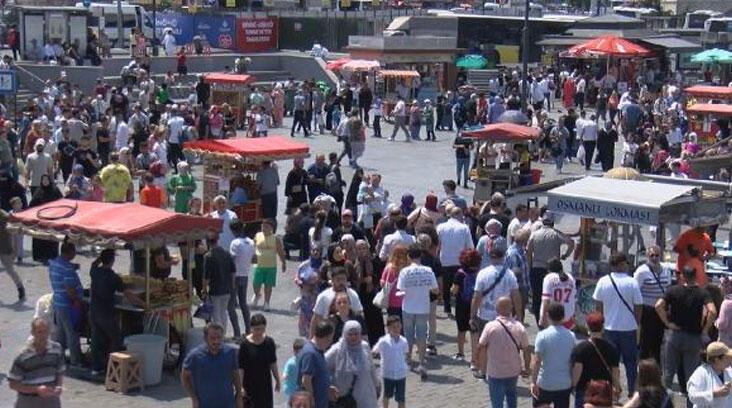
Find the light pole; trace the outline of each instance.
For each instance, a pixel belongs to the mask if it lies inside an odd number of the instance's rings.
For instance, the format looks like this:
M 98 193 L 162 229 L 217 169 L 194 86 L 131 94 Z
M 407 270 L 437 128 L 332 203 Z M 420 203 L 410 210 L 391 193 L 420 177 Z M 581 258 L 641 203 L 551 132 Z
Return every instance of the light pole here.
M 156 30 L 157 32 L 156 14 L 157 2 L 156 0 L 152 0 L 152 17 L 153 23 L 152 21 L 153 26 L 152 41 L 152 55 L 154 56 L 158 56 L 158 52 L 157 35 Z
M 523 112 L 527 112 L 528 88 L 528 70 L 529 48 L 529 22 L 530 0 L 525 0 L 524 21 L 524 25 L 522 31 L 522 85 L 520 90 L 521 94 L 521 108 Z

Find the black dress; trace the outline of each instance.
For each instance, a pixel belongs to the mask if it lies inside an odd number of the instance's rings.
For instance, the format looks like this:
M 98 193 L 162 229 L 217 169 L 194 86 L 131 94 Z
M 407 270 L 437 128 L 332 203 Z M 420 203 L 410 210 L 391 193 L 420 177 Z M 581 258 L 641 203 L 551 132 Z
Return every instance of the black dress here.
M 34 238 L 32 241 L 32 250 L 33 260 L 46 264 L 51 259 L 58 257 L 59 253 L 57 242 L 52 240 L 46 240 Z M 62 198 L 62 194 L 57 187 L 50 185 L 52 186 L 39 187 L 33 196 L 29 205 L 31 207 L 39 206 L 56 200 Z
M 274 340 L 270 337 L 266 336 L 262 343 L 257 345 L 244 338 L 240 346 L 239 355 L 239 367 L 244 371 L 243 380 L 243 388 L 246 394 L 244 401 L 244 406 L 248 408 L 273 408 L 273 397 L 272 376 L 270 366 L 276 363 L 276 348 Z

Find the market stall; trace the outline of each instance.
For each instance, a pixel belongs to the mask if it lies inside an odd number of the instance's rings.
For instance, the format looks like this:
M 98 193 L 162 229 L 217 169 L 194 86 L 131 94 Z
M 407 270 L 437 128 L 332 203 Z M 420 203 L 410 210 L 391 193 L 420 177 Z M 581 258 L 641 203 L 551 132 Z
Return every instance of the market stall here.
M 732 104 L 722 104 L 696 103 L 686 108 L 686 112 L 689 122 L 689 129 L 697 134 L 697 142 L 703 149 L 714 144 L 719 140 L 717 137 L 720 129 L 724 129 L 722 133 L 723 138 L 729 135 L 729 124 L 732 117 Z
M 204 212 L 209 212 L 213 206 L 212 200 L 218 195 L 223 195 L 229 198 L 232 209 L 244 223 L 254 223 L 262 221 L 262 203 L 256 178 L 258 171 L 261 167 L 263 162 L 268 162 L 309 157 L 309 146 L 288 138 L 274 136 L 259 138 L 244 138 L 217 140 L 201 140 L 184 143 L 184 151 L 199 155 L 203 162 L 203 206 Z
M 163 247 L 167 244 L 185 242 L 191 245 L 193 241 L 205 238 L 207 233 L 218 233 L 221 229 L 221 220 L 186 215 L 133 203 L 107 203 L 61 199 L 39 206 L 30 208 L 11 215 L 8 224 L 9 230 L 39 238 L 58 241 L 69 240 L 79 245 L 92 245 L 100 247 L 143 251 L 145 255 L 144 272 L 123 276 L 123 282 L 145 302 L 142 307 L 134 306 L 122 298 L 115 306 L 120 313 L 123 334 L 137 334 L 125 332 L 123 322 L 127 319 L 139 319 L 144 333 L 158 334 L 168 339 L 168 345 L 177 342 L 182 345 L 187 330 L 191 327 L 192 282 L 170 278 L 159 280 L 151 277 L 150 264 L 150 254 L 153 249 Z M 191 258 L 187 265 L 194 265 Z
M 728 218 L 727 207 L 728 196 L 721 192 L 693 185 L 694 180 L 686 180 L 681 184 L 673 184 L 660 181 L 614 179 L 606 177 L 586 177 L 571 183 L 549 190 L 547 207 L 552 213 L 579 217 L 579 241 L 572 264 L 573 274 L 580 283 L 577 304 L 578 320 L 582 321 L 581 317 L 595 309 L 592 294 L 596 280 L 609 273 L 609 255 L 614 252 L 626 253 L 632 271 L 640 261 L 642 240 L 641 227 L 654 227 L 656 231 L 656 242 L 663 250 L 665 242 L 664 227 L 669 224 L 695 226 L 726 223 Z
M 700 85 L 696 85 L 683 89 L 687 99 L 687 104 L 691 105 L 695 103 L 707 103 L 716 100 L 727 103 L 732 103 L 732 87 Z
M 419 72 L 411 70 L 389 70 L 383 69 L 375 72 L 375 96 L 382 98 L 382 107 L 385 120 L 390 122 L 394 120 L 391 113 L 397 101 L 397 96 L 401 95 L 409 108 L 414 96 L 412 84 L 414 80 L 420 77 Z
M 211 86 L 211 91 L 209 103 L 212 105 L 221 105 L 225 103 L 231 106 L 237 121 L 236 126 L 238 129 L 243 123 L 243 117 L 247 103 L 249 92 L 249 85 L 254 82 L 255 77 L 250 75 L 219 73 L 208 73 L 203 76 L 203 81 Z
M 475 184 L 473 202 L 482 202 L 488 200 L 495 191 L 507 191 L 518 185 L 538 184 L 541 172 L 537 169 L 532 170 L 530 166 L 529 151 L 529 144 L 536 140 L 540 135 L 540 129 L 511 123 L 498 123 L 487 125 L 481 128 L 462 132 L 463 137 L 479 139 L 476 164 L 471 171 L 471 179 Z

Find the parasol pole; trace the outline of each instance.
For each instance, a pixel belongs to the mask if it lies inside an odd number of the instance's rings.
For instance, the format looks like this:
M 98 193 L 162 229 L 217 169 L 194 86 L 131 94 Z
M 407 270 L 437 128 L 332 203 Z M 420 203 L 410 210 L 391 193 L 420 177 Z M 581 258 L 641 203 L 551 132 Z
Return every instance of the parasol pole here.
M 195 241 L 188 240 L 187 243 L 188 252 L 187 253 L 186 274 L 188 278 L 188 294 L 189 302 L 192 298 L 193 294 L 193 282 L 194 278 L 192 274 L 193 272 L 192 266 L 194 261 L 195 245 Z
M 150 248 L 149 244 L 146 244 L 145 249 L 145 310 L 150 309 Z

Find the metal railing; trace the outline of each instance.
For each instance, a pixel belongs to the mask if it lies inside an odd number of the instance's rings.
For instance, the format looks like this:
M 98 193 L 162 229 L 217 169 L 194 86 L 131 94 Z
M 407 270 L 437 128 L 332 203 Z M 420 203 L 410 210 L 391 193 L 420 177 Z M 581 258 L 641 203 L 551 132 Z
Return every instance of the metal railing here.
M 19 71 L 34 81 L 38 82 L 41 86 L 45 86 L 45 81 L 41 78 L 24 67 L 20 65 L 14 64 L 13 67 L 16 71 Z M 22 76 L 19 75 L 17 79 L 18 79 L 18 84 L 20 85 L 22 77 Z

